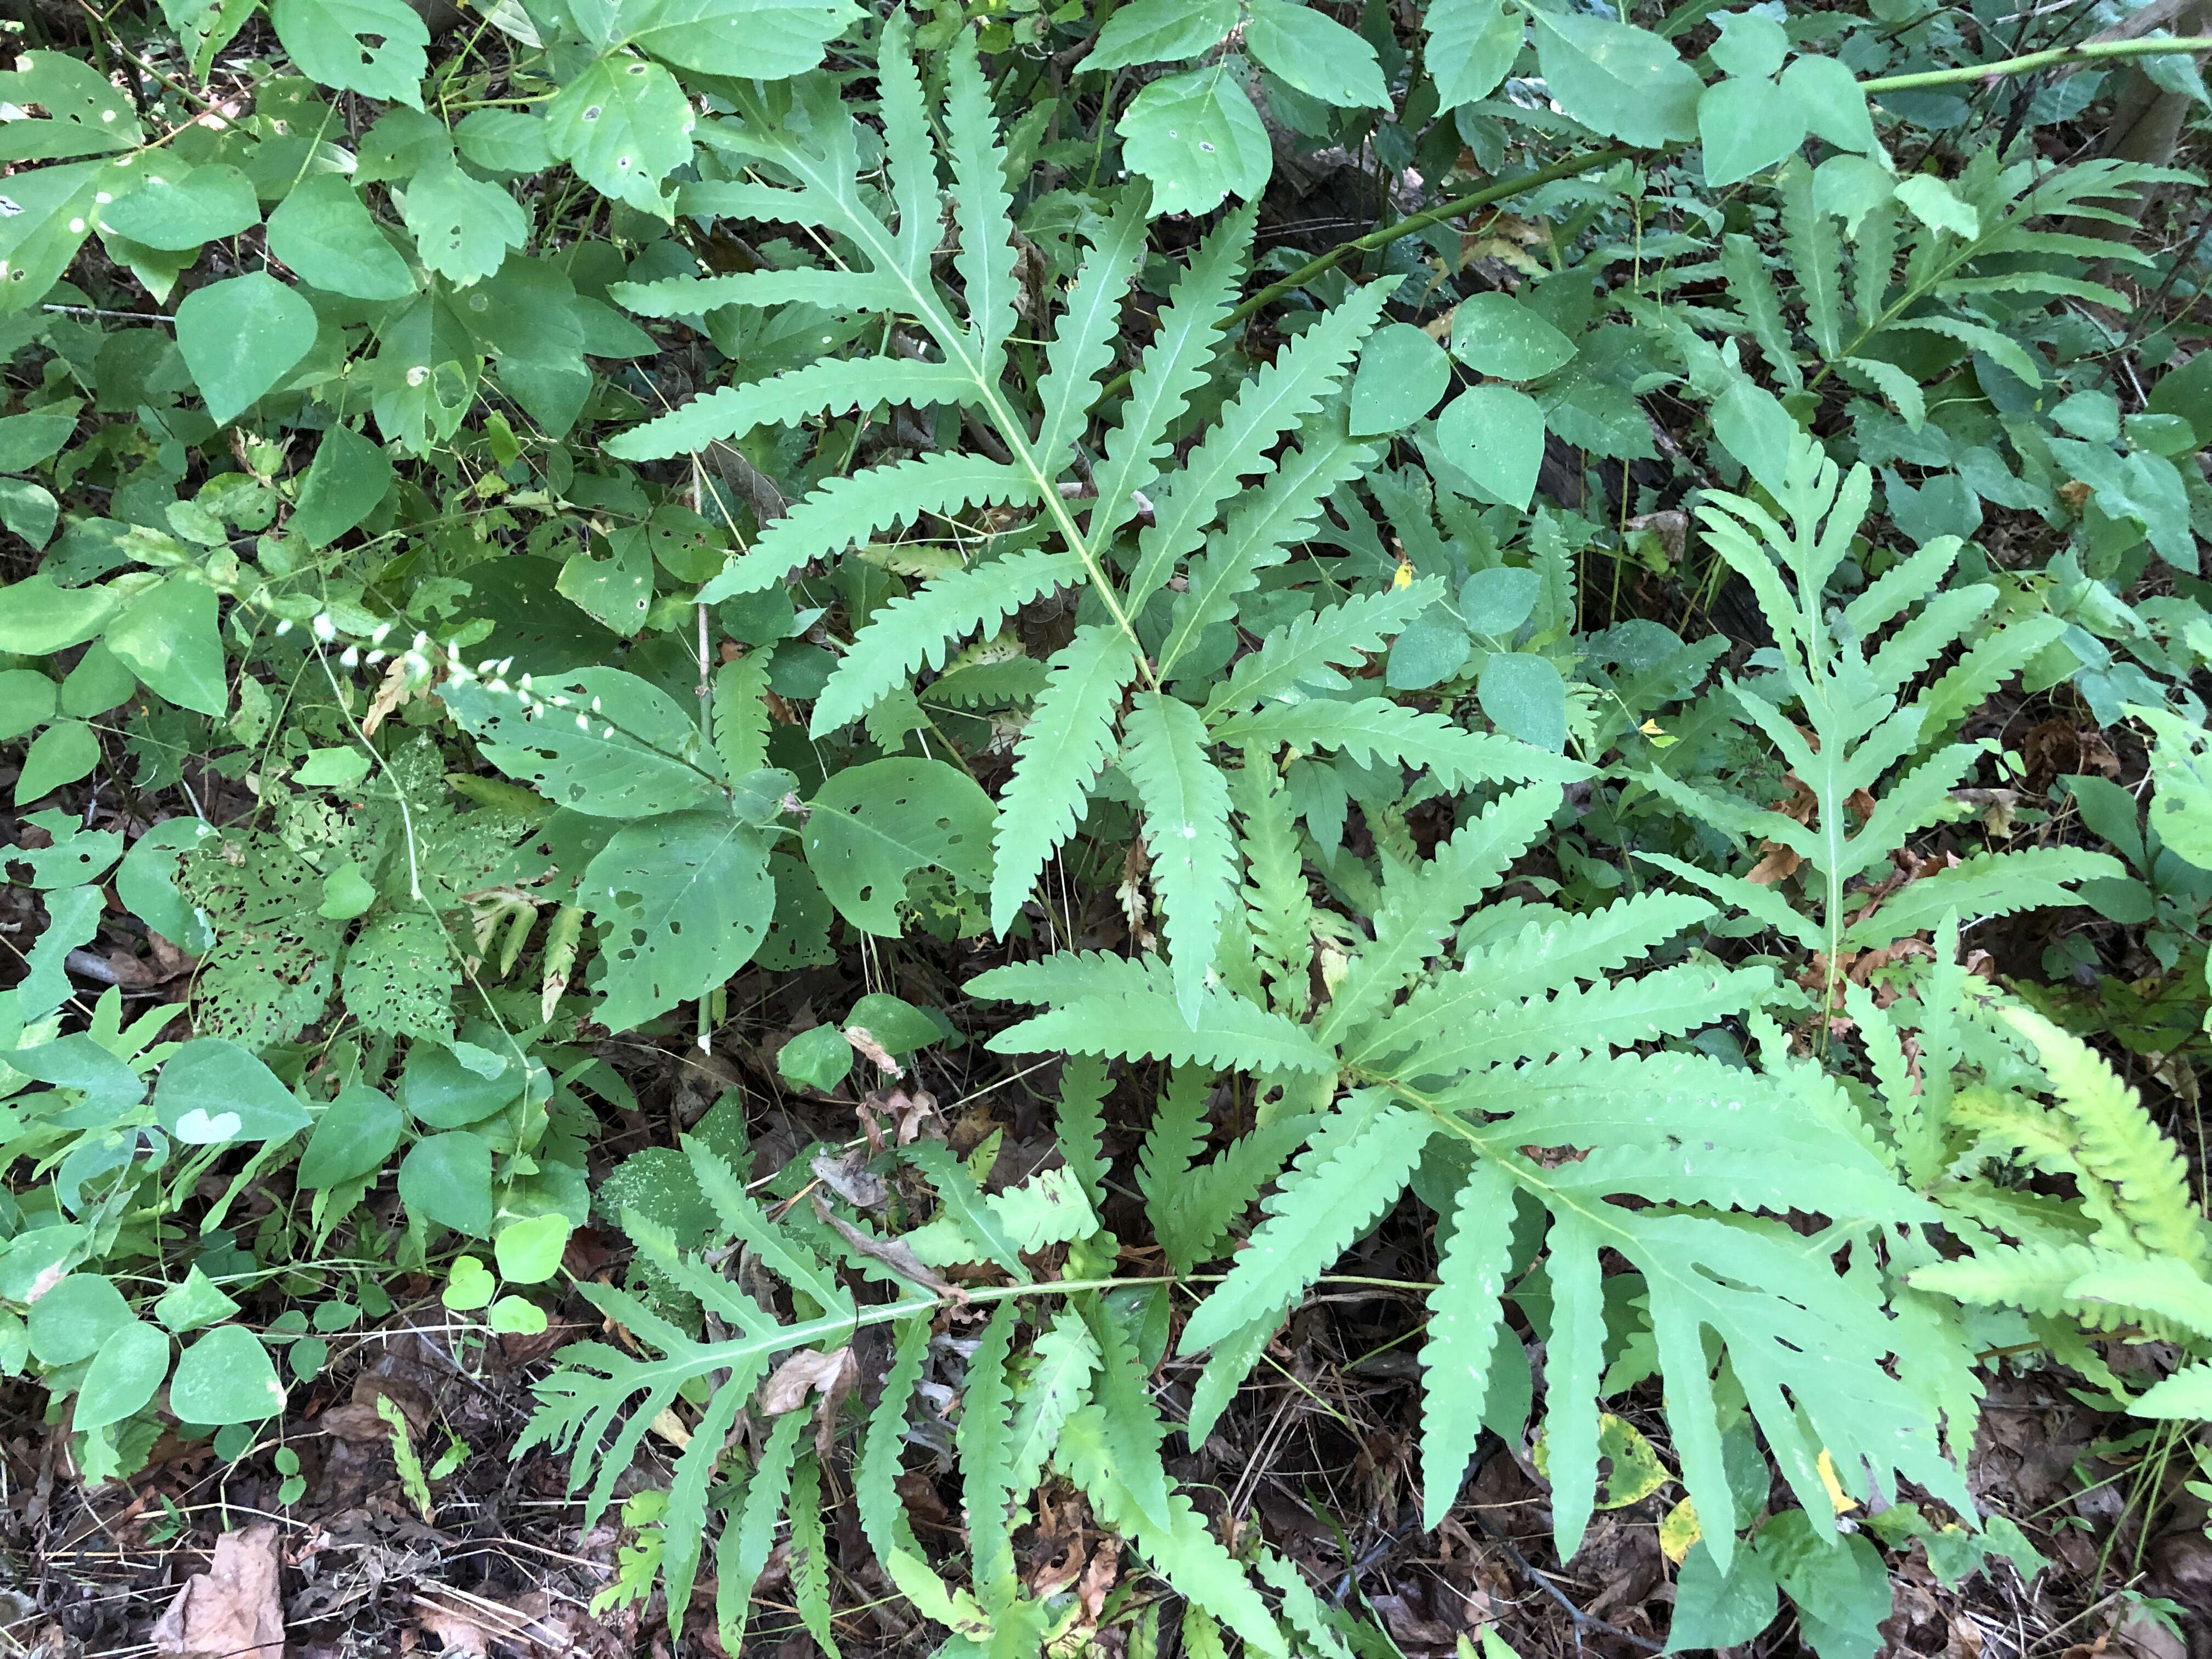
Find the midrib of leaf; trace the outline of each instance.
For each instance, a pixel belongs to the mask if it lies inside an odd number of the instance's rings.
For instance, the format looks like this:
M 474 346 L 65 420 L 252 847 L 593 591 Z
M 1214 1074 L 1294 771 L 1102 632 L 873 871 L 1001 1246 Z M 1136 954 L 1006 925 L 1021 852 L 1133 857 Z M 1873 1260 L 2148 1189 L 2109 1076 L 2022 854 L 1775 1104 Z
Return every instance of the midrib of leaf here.
M 1148 689 L 1158 690 L 1158 677 L 1127 613 L 1060 495 L 1051 476 L 1040 465 L 1024 425 L 1016 420 L 999 386 L 974 351 L 969 331 L 960 329 L 929 285 L 915 282 L 880 222 L 869 213 L 846 211 L 844 231 L 866 252 L 877 270 L 891 271 L 911 304 L 913 314 L 977 389 L 984 413 L 1036 493 L 1067 547 L 1082 559 L 1087 579 L 1136 653 L 1139 672 Z M 809 153 L 793 167 L 811 189 L 823 187 L 821 170 Z M 844 207 L 835 189 L 824 192 Z

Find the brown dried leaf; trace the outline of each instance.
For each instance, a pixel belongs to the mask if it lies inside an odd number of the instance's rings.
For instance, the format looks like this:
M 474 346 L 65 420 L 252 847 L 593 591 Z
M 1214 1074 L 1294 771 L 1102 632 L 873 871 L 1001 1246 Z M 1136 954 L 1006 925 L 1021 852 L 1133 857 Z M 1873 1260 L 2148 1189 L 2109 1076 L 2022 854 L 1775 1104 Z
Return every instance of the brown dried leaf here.
M 283 1613 L 279 1591 L 280 1556 L 276 1526 L 264 1522 L 219 1536 L 208 1570 L 191 1577 L 151 1631 L 151 1641 L 155 1652 L 200 1659 L 283 1659 L 285 1643 Z

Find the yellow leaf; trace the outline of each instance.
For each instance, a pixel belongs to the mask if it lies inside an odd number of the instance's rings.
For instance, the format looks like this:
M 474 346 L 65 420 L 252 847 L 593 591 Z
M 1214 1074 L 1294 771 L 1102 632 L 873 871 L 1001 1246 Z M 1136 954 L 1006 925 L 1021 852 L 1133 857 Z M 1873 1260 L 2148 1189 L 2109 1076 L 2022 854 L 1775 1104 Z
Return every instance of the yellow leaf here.
M 1660 1547 L 1668 1560 L 1679 1566 L 1691 1547 L 1699 1540 L 1702 1535 L 1700 1525 L 1692 1501 L 1686 1498 L 1674 1506 L 1662 1520 L 1659 1530 Z
M 1857 1502 L 1844 1492 L 1837 1474 L 1831 1455 L 1825 1448 L 1819 1455 L 1818 1471 L 1829 1495 L 1837 1514 L 1845 1514 L 1858 1507 Z

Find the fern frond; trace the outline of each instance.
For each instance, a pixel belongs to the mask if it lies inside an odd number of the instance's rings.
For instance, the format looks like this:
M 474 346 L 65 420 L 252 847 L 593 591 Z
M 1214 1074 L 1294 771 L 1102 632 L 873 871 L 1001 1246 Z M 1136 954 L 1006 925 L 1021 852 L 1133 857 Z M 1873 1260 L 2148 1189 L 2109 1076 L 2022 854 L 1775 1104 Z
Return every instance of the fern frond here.
M 1833 362 L 1840 350 L 1844 301 L 1841 288 L 1841 251 L 1834 216 L 1816 206 L 1812 171 L 1800 161 L 1786 165 L 1778 176 L 1784 242 L 1806 310 L 1806 327 L 1823 361 Z
M 1591 981 L 1617 971 L 1714 914 L 1713 906 L 1694 896 L 1653 889 L 1582 915 L 1558 915 L 1526 923 L 1518 932 L 1470 954 L 1462 972 L 1469 981 L 1525 990 L 1536 984 L 1563 985 L 1577 980 Z
M 1241 843 L 1248 874 L 1244 894 L 1254 946 L 1265 966 L 1273 1006 L 1294 1019 L 1304 1018 L 1310 999 L 1315 915 L 1307 884 L 1303 852 L 1281 775 L 1272 764 L 1255 754 L 1249 763 L 1233 775 L 1232 791 L 1243 826 Z
M 938 577 L 913 592 L 881 606 L 858 632 L 814 704 L 809 733 L 817 739 L 858 718 L 883 696 L 902 688 L 921 667 L 940 668 L 955 643 L 979 630 L 995 631 L 1024 606 L 1060 587 L 1079 585 L 1085 574 L 1079 556 L 1066 550 L 1032 548 Z
M 1191 1170 L 1168 1195 L 1157 1232 L 1172 1262 L 1179 1256 L 1192 1265 L 1221 1254 L 1232 1226 L 1261 1189 L 1282 1175 L 1285 1164 L 1316 1125 L 1310 1115 L 1297 1114 L 1269 1120 L 1230 1144 L 1212 1159 Z
M 1170 428 L 1182 417 L 1221 343 L 1218 326 L 1233 305 L 1256 223 L 1256 204 L 1233 210 L 1201 243 L 1159 314 L 1158 331 L 1133 373 L 1119 420 L 1105 438 L 1103 463 L 1095 470 L 1099 494 L 1087 532 L 1092 557 L 1100 557 L 1117 531 L 1138 513 L 1139 497 L 1152 489 Z
M 1205 1109 L 1215 1074 L 1212 1068 L 1177 1067 L 1171 1073 L 1159 1097 L 1139 1154 L 1137 1184 L 1155 1233 L 1179 1272 L 1188 1272 L 1197 1258 L 1178 1259 L 1182 1254 L 1170 1240 L 1174 1200 L 1207 1139 Z
M 745 1390 L 729 1388 L 710 1399 L 672 1471 L 664 1532 L 662 1571 L 668 1595 L 668 1617 L 672 1638 L 680 1637 L 701 1556 L 708 1488 L 744 1400 Z M 732 1541 L 735 1528 L 725 1527 L 725 1546 Z
M 951 49 L 945 112 L 960 237 L 954 265 L 963 283 L 965 305 L 976 337 L 976 358 L 989 365 L 1017 321 L 1016 254 L 1009 232 L 1013 216 L 991 92 L 981 68 L 975 30 L 963 26 Z
M 1060 1052 L 1244 1069 L 1326 1073 L 1334 1069 L 1334 1058 L 1292 1023 L 1223 990 L 1210 988 L 1201 995 L 1195 1019 L 1186 1019 L 1172 988 L 1131 991 L 1111 996 L 1086 996 L 1062 1004 L 997 1034 L 988 1045 L 993 1052 L 1011 1054 Z
M 1173 666 L 1207 629 L 1234 617 L 1238 599 L 1257 585 L 1257 572 L 1279 563 L 1316 518 L 1331 493 L 1361 473 L 1378 453 L 1375 445 L 1355 442 L 1341 430 L 1341 417 L 1330 419 L 1326 412 L 1301 427 L 1302 446 L 1285 453 L 1251 500 L 1231 508 L 1224 529 L 1211 538 L 1207 552 L 1189 568 L 1187 590 L 1177 596 L 1170 628 L 1158 653 L 1160 678 L 1167 678 Z
M 1108 1161 L 1103 1148 L 1103 1124 L 1101 1109 L 1111 1085 L 1108 1066 L 1094 1056 L 1074 1056 L 1063 1064 L 1060 1073 L 1055 1139 L 1065 1160 L 1095 1211 L 1103 1211 Z
M 842 1659 L 835 1635 L 829 1590 L 829 1565 L 820 1494 L 820 1468 L 815 1454 L 809 1452 L 798 1458 L 790 1487 L 791 1548 L 788 1555 L 793 1599 L 805 1627 L 828 1659 Z
M 799 1439 L 810 1415 L 802 1409 L 779 1416 L 747 1480 L 739 1512 L 725 1524 L 718 1553 L 715 1592 L 718 1632 L 725 1653 L 741 1653 L 748 1620 L 751 1593 L 774 1548 L 777 1522 L 784 1509 Z M 690 1574 L 679 1585 L 674 1572 L 669 1572 L 668 1593 L 672 1632 L 677 1627 L 691 1589 Z M 680 1510 L 688 1504 L 703 1510 L 707 1494 L 703 1490 L 680 1498 L 672 1489 L 668 1512 L 672 1527 Z M 728 1425 L 712 1437 L 718 1447 Z
M 1466 788 L 1482 783 L 1516 782 L 1566 783 L 1591 775 L 1589 767 L 1512 738 L 1468 731 L 1437 714 L 1423 712 L 1378 697 L 1352 702 L 1318 700 L 1279 705 L 1231 716 L 1214 728 L 1218 741 L 1260 746 L 1269 751 L 1284 744 L 1345 752 L 1359 763 L 1390 763 L 1426 770 L 1445 787 Z
M 2038 1241 L 2021 1246 L 1984 1246 L 1972 1255 L 1912 1268 L 1906 1277 L 1914 1288 L 1936 1291 L 1971 1304 L 2014 1307 L 2042 1317 L 2072 1316 L 2097 1331 L 2144 1322 L 2141 1309 L 2107 1301 L 2076 1299 L 2070 1287 L 2105 1269 L 2138 1265 L 2141 1259 L 2084 1243 L 2059 1244 Z
M 707 449 L 715 441 L 738 439 L 761 425 L 795 425 L 811 416 L 839 416 L 885 405 L 974 404 L 981 396 L 976 381 L 956 364 L 871 356 L 844 359 L 825 358 L 763 380 L 721 387 L 611 440 L 605 449 L 617 459 L 633 461 L 659 459 Z
M 880 272 L 799 268 L 763 270 L 704 277 L 672 277 L 641 283 L 623 282 L 611 284 L 607 292 L 613 302 L 641 317 L 665 319 L 696 316 L 733 304 L 764 311 L 790 305 L 805 305 L 835 316 L 859 316 L 898 309 L 908 296 L 904 287 Z
M 1731 234 L 1723 238 L 1721 263 L 1731 295 L 1772 371 L 1794 390 L 1802 387 L 1803 381 L 1783 317 L 1778 293 L 1755 242 L 1750 236 Z
M 1796 910 L 1775 888 L 1753 883 L 1741 877 L 1708 872 L 1667 854 L 1638 852 L 1638 858 L 1665 869 L 1748 915 L 1809 950 L 1826 949 L 1826 937 L 1816 921 Z
M 1224 712 L 1272 700 L 1291 701 L 1301 691 L 1336 691 L 1348 689 L 1352 682 L 1337 669 L 1357 665 L 1386 648 L 1390 641 L 1443 595 L 1443 585 L 1434 578 L 1421 578 L 1403 587 L 1355 595 L 1339 605 L 1293 618 L 1287 625 L 1270 629 L 1257 650 L 1238 659 L 1227 682 L 1216 690 L 1203 711 L 1210 720 Z
M 1199 547 L 1206 529 L 1247 476 L 1273 469 L 1265 452 L 1316 411 L 1346 372 L 1359 346 L 1381 316 L 1385 284 L 1370 284 L 1356 289 L 1297 336 L 1241 388 L 1175 475 L 1152 523 L 1139 536 L 1139 559 L 1128 588 L 1133 605 L 1140 605 L 1171 575 L 1176 562 Z
M 1037 389 L 1043 416 L 1035 450 L 1039 465 L 1050 477 L 1065 470 L 1073 447 L 1085 434 L 1097 389 L 1095 378 L 1114 362 L 1122 303 L 1146 250 L 1149 188 L 1139 180 L 1122 193 L 1069 291 L 1066 306 L 1046 353 L 1046 368 Z
M 727 777 L 738 780 L 767 765 L 767 744 L 771 718 L 767 702 L 769 653 L 757 651 L 722 665 L 716 671 L 714 684 L 712 727 L 714 748 Z
M 1069 1416 L 1088 1398 L 1090 1381 L 1102 1358 L 1086 1323 L 1073 1308 L 1062 1307 L 1033 1344 L 1030 1372 L 1016 1405 L 1006 1462 L 1007 1490 L 1019 1498 L 1034 1492 Z
M 1194 1311 L 1180 1338 L 1180 1352 L 1195 1353 L 1253 1322 L 1273 1322 L 1397 1199 L 1436 1126 L 1431 1116 L 1412 1109 L 1392 1107 L 1383 1111 L 1346 1142 L 1310 1149 L 1295 1163 L 1301 1178 L 1267 1200 L 1268 1215 L 1237 1259 L 1230 1274 Z
M 927 1564 L 915 1536 L 895 1484 L 901 1469 L 906 1414 L 929 1345 L 929 1320 L 915 1318 L 900 1324 L 879 1401 L 870 1417 L 856 1466 L 853 1486 L 856 1510 L 868 1545 L 895 1585 L 924 1614 L 973 1639 L 987 1638 L 993 1626 L 967 1591 L 952 1591 Z
M 1010 503 L 1035 504 L 1036 495 L 1027 477 L 1012 466 L 957 452 L 939 452 L 830 480 L 797 502 L 699 592 L 698 603 L 710 604 L 743 593 L 764 591 L 812 560 L 832 557 L 896 525 L 915 523 L 925 514 L 946 514 L 965 508 Z
M 1173 996 L 1173 978 L 1167 962 L 1153 955 L 1133 958 L 1103 951 L 1062 951 L 1027 963 L 1012 963 L 987 971 L 965 982 L 965 994 L 1033 1005 L 1064 1002 L 1082 999 L 1153 994 Z
M 1089 1404 L 1069 1417 L 1054 1460 L 1088 1496 L 1095 1513 L 1115 1530 L 1133 1540 L 1146 1559 L 1176 1591 L 1238 1633 L 1250 1651 L 1286 1659 L 1290 1649 L 1273 1618 L 1251 1585 L 1238 1561 L 1213 1537 L 1205 1520 L 1179 1491 L 1169 1497 L 1170 1525 L 1164 1528 L 1149 1520 L 1114 1466 L 1099 1407 Z
M 974 1584 L 988 1611 L 1001 1613 L 1019 1597 L 1019 1584 L 1006 1513 L 1012 1474 L 1007 1362 L 1019 1314 L 1011 1298 L 994 1307 L 968 1368 L 956 1438 L 962 1468 L 963 1512 L 969 1537 Z
M 2118 1191 L 2120 1212 L 2138 1247 L 2151 1255 L 2164 1255 L 2201 1273 L 2209 1265 L 2204 1229 L 2191 1197 L 2186 1166 L 2176 1145 L 2159 1130 L 2142 1105 L 2140 1095 L 2081 1040 L 2025 1007 L 2008 1006 L 1996 1009 L 1996 1016 L 2033 1046 L 2053 1086 L 2057 1108 L 2077 1127 L 2081 1164 Z
M 1236 850 L 1230 830 L 1227 781 L 1206 753 L 1206 732 L 1195 708 L 1159 692 L 1139 692 L 1124 724 L 1123 770 L 1134 785 L 1145 813 L 1145 837 L 1152 858 L 1152 877 L 1161 902 L 1178 1003 L 1187 1021 L 1195 1019 L 1210 979 L 1220 934 L 1221 908 L 1235 898 Z
M 1091 1405 L 1122 1491 L 1133 1501 L 1142 1521 L 1164 1530 L 1174 1525 L 1170 1498 L 1171 1485 L 1161 1454 L 1166 1429 L 1152 1399 L 1146 1370 L 1118 1315 L 1094 1291 L 1079 1296 L 1079 1310 L 1085 1316 L 1101 1357 L 1092 1377 Z
M 1407 1075 L 1447 1075 L 1479 1066 L 1589 1052 L 1682 1034 L 1741 1012 L 1772 983 L 1770 971 L 1763 968 L 1735 969 L 1686 963 L 1615 981 L 1571 988 L 1519 1001 L 1514 987 L 1498 986 L 1499 1000 L 1486 1008 L 1470 1008 L 1467 998 L 1410 1000 L 1401 1016 L 1384 1021 L 1365 1047 L 1366 1054 L 1402 1054 Z
M 2125 876 L 2124 867 L 2109 855 L 2075 848 L 2054 847 L 1979 854 L 1957 866 L 1915 880 L 1886 899 L 1872 915 L 1853 923 L 1844 935 L 1846 942 L 1859 948 L 1875 948 L 1933 927 L 1947 911 L 1976 918 L 2012 914 L 2025 909 L 2075 902 L 2068 884 Z
M 851 1294 L 807 1249 L 789 1240 L 756 1205 L 727 1163 L 693 1136 L 684 1135 L 680 1143 L 701 1190 L 730 1237 L 747 1245 L 756 1261 L 807 1298 L 824 1315 L 852 1317 L 854 1305 Z
M 1121 633 L 1103 625 L 1085 624 L 1050 662 L 1048 678 L 1017 745 L 1013 770 L 1000 795 L 995 828 L 991 899 L 993 928 L 1002 936 L 1030 896 L 1044 866 L 1081 817 L 1092 784 L 1113 753 L 1113 729 L 1123 691 L 1138 673 L 1137 653 Z
M 1386 867 L 1382 904 L 1375 916 L 1375 939 L 1349 963 L 1315 1030 L 1317 1038 L 1330 1042 L 1384 1007 L 1450 937 L 1465 911 L 1503 875 L 1509 864 L 1544 831 L 1559 804 L 1549 790 L 1537 787 L 1509 791 L 1437 848 L 1430 862 L 1412 871 Z
M 1439 1255 L 1437 1286 L 1428 1296 L 1429 1322 L 1421 1354 L 1424 1383 L 1420 1455 L 1424 1525 L 1434 1529 L 1453 1506 L 1480 1431 L 1492 1358 L 1503 1322 L 1502 1295 L 1510 1260 L 1514 1207 L 1512 1184 L 1499 1165 L 1479 1162 L 1458 1195 L 1452 1214 L 1451 1236 Z

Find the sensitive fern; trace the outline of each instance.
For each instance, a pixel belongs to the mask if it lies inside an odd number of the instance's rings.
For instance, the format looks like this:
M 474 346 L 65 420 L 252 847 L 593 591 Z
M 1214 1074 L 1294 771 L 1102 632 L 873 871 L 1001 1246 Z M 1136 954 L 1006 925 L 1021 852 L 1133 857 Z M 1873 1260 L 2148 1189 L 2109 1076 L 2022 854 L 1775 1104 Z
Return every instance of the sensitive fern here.
M 1193 1401 L 1191 1433 L 1202 1436 L 1290 1307 L 1394 1206 L 1425 1158 L 1465 1170 L 1440 1261 L 1425 1364 L 1432 1380 L 1423 1440 L 1424 1504 L 1432 1523 L 1451 1505 L 1473 1443 L 1511 1279 L 1508 1213 L 1527 1202 L 1547 1214 L 1548 1444 L 1557 1540 L 1563 1559 L 1577 1546 L 1594 1505 L 1605 1326 L 1600 1252 L 1613 1251 L 1639 1270 L 1684 1477 L 1717 1560 L 1727 1559 L 1737 1517 L 1719 1451 L 1730 1407 L 1712 1376 L 1710 1333 L 1790 1483 L 1813 1513 L 1832 1514 L 1821 1470 L 1832 1466 L 1852 1490 L 1869 1494 L 1901 1474 L 1972 1510 L 1942 1439 L 1944 1404 L 1912 1381 L 1935 1368 L 1906 1351 L 1923 1338 L 1888 1316 L 1867 1273 L 1837 1271 L 1838 1251 L 1871 1252 L 1876 1227 L 1912 1216 L 1919 1200 L 1896 1182 L 1846 1107 L 1814 1113 L 1781 1081 L 1691 1053 L 1647 1052 L 1650 1046 L 1741 1016 L 1769 993 L 1767 975 L 1692 960 L 1616 981 L 1610 974 L 1661 947 L 1711 908 L 1684 896 L 1632 898 L 1585 917 L 1557 913 L 1451 962 L 1447 943 L 1461 916 L 1548 827 L 1557 794 L 1540 787 L 1506 793 L 1420 863 L 1386 866 L 1374 937 L 1342 968 L 1334 994 L 1302 1022 L 1212 989 L 1196 1021 L 1182 1022 L 1164 964 L 1071 954 L 988 972 L 969 984 L 972 993 L 1048 1005 L 993 1040 L 1001 1052 L 1066 1049 L 1234 1066 L 1279 1085 L 1316 1071 L 1312 1118 L 1288 1115 L 1302 1150 L 1286 1168 L 1258 1152 L 1270 1121 L 1208 1166 L 1193 1165 L 1200 1124 L 1179 1084 L 1146 1147 L 1144 1185 L 1161 1235 L 1182 1253 L 1222 1247 L 1217 1227 L 1281 1171 L 1256 1230 L 1182 1331 L 1183 1352 L 1210 1352 Z M 1234 1206 L 1213 1202 L 1187 1228 L 1200 1174 L 1238 1160 Z M 1770 1218 L 1796 1211 L 1828 1217 L 1828 1226 L 1804 1236 Z M 1231 793 L 1256 802 L 1266 782 L 1246 779 Z M 1255 745 L 1247 766 L 1271 764 Z

